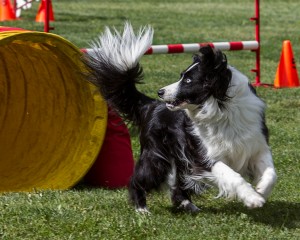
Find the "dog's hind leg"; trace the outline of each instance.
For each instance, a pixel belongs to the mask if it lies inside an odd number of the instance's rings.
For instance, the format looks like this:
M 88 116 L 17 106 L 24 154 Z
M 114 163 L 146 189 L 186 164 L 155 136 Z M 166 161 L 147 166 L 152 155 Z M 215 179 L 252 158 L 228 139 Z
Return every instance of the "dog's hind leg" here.
M 140 159 L 136 165 L 134 174 L 131 179 L 129 187 L 129 195 L 130 199 L 135 206 L 136 211 L 143 213 L 149 213 L 146 203 L 146 198 L 147 194 L 153 190 L 159 190 L 162 183 L 166 182 L 168 174 L 170 170 L 170 164 L 164 159 L 152 155 L 146 152 L 141 155 Z
M 182 180 L 184 179 L 184 174 L 181 170 L 185 169 L 185 166 L 179 165 L 182 163 L 180 162 L 176 164 L 178 165 L 173 164 L 172 167 L 172 171 L 169 177 L 168 181 L 171 192 L 171 198 L 173 206 L 174 206 L 176 211 L 178 210 L 182 210 L 186 212 L 194 214 L 194 213 L 198 213 L 200 210 L 198 207 L 193 204 L 191 198 L 191 194 L 195 192 L 194 191 L 188 188 L 188 190 Z
M 188 190 L 184 190 L 182 189 L 178 186 L 175 187 L 177 188 L 172 189 L 171 196 L 172 202 L 173 204 L 177 209 L 186 211 L 186 212 L 194 214 L 199 212 L 200 210 L 199 208 L 192 203 Z
M 135 206 L 137 212 L 146 213 L 146 214 L 150 213 L 147 208 L 146 203 L 146 197 L 147 193 L 145 189 L 139 184 L 137 179 L 133 176 L 130 183 L 129 188 L 130 199 Z

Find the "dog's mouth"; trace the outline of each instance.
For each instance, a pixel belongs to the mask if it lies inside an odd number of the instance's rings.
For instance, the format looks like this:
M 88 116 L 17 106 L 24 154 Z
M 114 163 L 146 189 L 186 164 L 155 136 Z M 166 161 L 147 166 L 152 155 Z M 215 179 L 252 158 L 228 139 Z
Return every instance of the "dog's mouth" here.
M 176 110 L 181 108 L 188 103 L 187 102 L 187 101 L 180 100 L 176 100 L 174 101 L 165 101 L 166 105 L 167 108 L 171 110 Z

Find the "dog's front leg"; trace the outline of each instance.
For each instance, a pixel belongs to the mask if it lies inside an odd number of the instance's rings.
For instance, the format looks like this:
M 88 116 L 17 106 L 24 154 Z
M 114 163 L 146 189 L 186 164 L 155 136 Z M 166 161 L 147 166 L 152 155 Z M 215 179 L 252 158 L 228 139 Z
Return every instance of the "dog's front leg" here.
M 267 150 L 260 154 L 258 156 L 252 168 L 254 179 L 254 184 L 256 184 L 256 191 L 262 195 L 266 200 L 271 193 L 271 192 L 276 182 L 277 178 L 276 172 L 274 166 L 271 153 L 269 149 L 267 149 Z
M 219 188 L 220 195 L 224 195 L 228 197 L 236 197 L 242 201 L 247 207 L 252 208 L 262 207 L 265 203 L 265 199 L 252 188 L 251 184 L 245 181 L 243 177 L 225 164 L 221 161 L 218 161 L 212 166 L 211 173 L 208 175 L 212 174 L 212 179 Z

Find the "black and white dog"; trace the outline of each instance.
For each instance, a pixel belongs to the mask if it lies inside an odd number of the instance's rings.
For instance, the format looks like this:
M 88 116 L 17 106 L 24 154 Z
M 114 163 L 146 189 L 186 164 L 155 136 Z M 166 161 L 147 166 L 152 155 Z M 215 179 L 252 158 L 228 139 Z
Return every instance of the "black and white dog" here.
M 123 33 L 108 28 L 92 46 L 94 51 L 88 55 L 84 61 L 89 70 L 88 79 L 96 85 L 108 103 L 121 114 L 124 120 L 130 121 L 139 128 L 141 151 L 129 188 L 130 198 L 139 212 L 148 212 L 146 204 L 146 195 L 152 190 L 159 189 L 162 184 L 167 182 L 171 190 L 171 198 L 175 207 L 184 209 L 189 212 L 195 212 L 199 210 L 191 201 L 191 193 L 201 193 L 205 184 L 213 184 L 219 188 L 219 195 L 238 199 L 250 208 L 262 207 L 272 190 L 277 178 L 268 142 L 268 130 L 265 123 L 264 114 L 265 104 L 256 94 L 254 89 L 249 85 L 247 77 L 232 67 L 228 66 L 226 57 L 222 52 L 208 46 L 201 48 L 199 53 L 194 56 L 192 65 L 182 72 L 179 81 L 159 90 L 158 94 L 162 101 L 155 100 L 137 90 L 136 84 L 142 81 L 143 72 L 139 60 L 151 45 L 153 36 L 153 31 L 151 27 L 141 28 L 137 34 L 134 33 L 130 24 L 126 23 Z M 247 177 L 256 186 L 254 187 L 242 177 Z

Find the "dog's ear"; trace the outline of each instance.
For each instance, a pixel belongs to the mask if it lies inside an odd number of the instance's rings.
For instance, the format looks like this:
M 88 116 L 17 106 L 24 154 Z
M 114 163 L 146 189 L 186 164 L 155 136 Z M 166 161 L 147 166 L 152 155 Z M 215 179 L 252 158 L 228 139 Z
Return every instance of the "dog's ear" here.
M 215 52 L 213 67 L 207 75 L 207 80 L 210 82 L 211 86 L 212 95 L 217 99 L 220 101 L 225 101 L 229 98 L 227 94 L 227 91 L 231 80 L 232 74 L 229 68 L 228 69 L 227 59 L 226 55 L 221 52 L 221 51 L 216 49 Z
M 215 50 L 215 54 L 214 67 L 214 71 L 217 72 L 222 72 L 226 70 L 228 68 L 227 59 L 226 55 L 219 50 Z
M 220 101 L 225 101 L 229 98 L 226 93 L 230 83 L 232 75 L 230 70 L 228 68 L 226 55 L 221 52 L 220 50 L 212 48 L 210 45 L 208 45 L 201 48 L 198 54 L 194 56 L 194 61 L 200 62 L 200 66 L 202 70 L 206 76 L 206 87 L 212 96 Z
M 228 97 L 227 92 L 231 79 L 232 75 L 231 71 L 228 67 L 227 62 L 227 58 L 225 54 L 223 54 L 219 49 L 216 53 L 215 62 L 215 66 L 213 71 L 213 75 L 214 89 L 214 97 L 221 101 L 225 101 L 229 99 L 229 95 Z
M 215 54 L 214 50 L 210 45 L 206 45 L 202 47 L 201 47 L 198 54 L 195 54 L 193 58 L 194 63 L 197 62 L 201 63 L 201 64 L 205 70 L 209 70 L 213 65 Z

